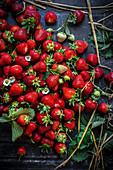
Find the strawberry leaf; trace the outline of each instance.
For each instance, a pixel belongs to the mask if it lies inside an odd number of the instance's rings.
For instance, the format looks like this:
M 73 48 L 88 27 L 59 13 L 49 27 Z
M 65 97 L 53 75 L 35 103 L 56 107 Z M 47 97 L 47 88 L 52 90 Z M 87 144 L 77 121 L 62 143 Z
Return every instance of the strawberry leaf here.
M 22 135 L 23 131 L 23 128 L 15 121 L 13 121 L 12 126 L 12 141 L 14 142 L 18 137 Z
M 95 116 L 92 123 L 92 128 L 95 128 L 105 123 L 106 121 L 107 120 L 103 117 L 97 116 Z
M 46 72 L 43 74 L 43 76 L 42 80 L 46 80 L 49 76 L 50 75 L 50 71 Z
M 72 158 L 74 161 L 81 162 L 87 159 L 90 155 L 86 149 L 82 150 L 79 150 L 75 153 L 77 154 L 74 154 Z
M 0 123 L 4 123 L 12 121 L 11 120 L 11 119 L 8 115 L 4 113 L 4 115 L 3 113 L 1 118 L 0 116 Z

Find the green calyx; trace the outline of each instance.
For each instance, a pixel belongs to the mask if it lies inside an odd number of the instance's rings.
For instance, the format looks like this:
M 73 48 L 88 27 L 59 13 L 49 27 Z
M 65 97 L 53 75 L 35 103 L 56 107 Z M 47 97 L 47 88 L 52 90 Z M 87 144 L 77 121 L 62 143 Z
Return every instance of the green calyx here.
M 29 118 L 26 114 L 24 117 L 24 119 L 26 124 L 30 123 L 29 122 Z
M 54 50 L 54 46 L 55 46 L 54 42 L 50 42 L 52 43 L 48 43 L 47 48 L 48 53 L 49 52 Z
M 36 19 L 34 17 L 30 17 L 26 19 L 23 19 L 21 25 L 22 23 L 22 27 L 23 29 L 27 28 L 27 33 L 29 33 L 31 28 L 34 28 L 36 24 L 35 23 Z
M 75 12 L 75 14 L 72 12 L 71 12 L 68 19 L 68 22 L 75 24 L 76 24 L 77 17 Z
M 50 111 L 50 107 L 45 105 L 41 103 L 38 103 L 40 104 L 36 107 L 39 108 L 40 113 L 45 113 L 43 112 L 49 113 Z
M 8 40 L 8 42 L 13 43 L 15 41 L 14 37 L 14 33 L 9 31 L 5 31 L 6 36 Z
M 69 43 L 70 48 L 69 46 L 69 48 L 75 51 L 77 51 L 75 50 L 79 48 L 76 43 L 77 42 L 73 43 Z
M 61 142 L 65 143 L 66 141 L 66 136 L 63 134 L 59 134 L 57 137 L 57 141 L 60 142 Z
M 3 99 L 4 104 L 5 103 L 9 102 L 10 96 L 8 93 L 9 92 L 5 93 L 4 92 Z
M 63 145 L 61 149 L 60 147 L 60 154 L 63 154 L 66 150 L 66 149 Z
M 48 116 L 44 116 L 43 120 L 42 118 L 44 125 L 45 123 L 46 128 L 48 124 L 53 124 L 53 123 L 50 118 L 52 117 L 48 114 L 46 115 Z

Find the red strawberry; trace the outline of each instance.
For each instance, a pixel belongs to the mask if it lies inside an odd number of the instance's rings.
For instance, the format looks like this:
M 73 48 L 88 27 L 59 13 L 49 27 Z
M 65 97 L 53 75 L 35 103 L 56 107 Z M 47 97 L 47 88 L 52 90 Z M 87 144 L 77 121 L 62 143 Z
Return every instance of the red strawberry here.
M 96 71 L 95 76 L 95 78 L 98 79 L 104 75 L 104 73 L 99 67 L 95 67 L 95 73 Z
M 3 74 L 2 69 L 0 66 L 0 76 Z
M 10 31 L 14 33 L 16 31 L 20 29 L 20 27 L 16 25 L 11 25 Z
M 84 96 L 88 96 L 93 92 L 94 88 L 94 85 L 90 82 L 86 81 L 85 84 L 85 91 L 84 89 L 83 93 Z
M 3 69 L 4 74 L 8 77 L 9 77 L 10 70 L 11 66 L 9 64 L 8 66 L 4 66 Z
M 28 135 L 27 136 L 33 132 L 37 127 L 35 122 L 29 122 L 27 126 L 26 127 L 24 134 L 24 135 Z
M 85 42 L 80 40 L 76 40 L 75 42 L 78 47 L 76 50 L 78 53 L 83 53 L 88 46 L 89 45 Z
M 66 138 L 67 138 L 65 133 L 61 132 L 59 134 L 58 132 L 57 138 L 56 138 L 58 142 L 66 143 L 64 142 L 66 142 Z
M 50 138 L 48 139 L 54 140 L 56 137 L 56 135 L 54 131 L 53 130 L 49 130 L 49 131 L 45 133 L 45 137 Z
M 19 65 L 15 65 L 11 67 L 10 70 L 10 75 L 14 76 L 15 78 L 19 80 L 20 79 L 22 78 L 22 74 L 23 68 Z
M 21 41 L 19 42 L 23 41 L 27 41 L 27 33 L 25 29 L 21 28 L 19 29 L 14 33 L 14 37 L 16 41 Z
M 65 60 L 67 61 L 73 57 L 77 56 L 77 53 L 73 50 L 69 49 L 64 52 L 65 54 Z
M 29 54 L 31 57 L 31 61 L 35 61 L 39 59 L 40 57 L 39 51 L 38 53 L 36 50 L 31 50 Z
M 89 54 L 87 57 L 87 63 L 93 66 L 95 66 L 98 62 L 98 58 L 96 54 Z
M 27 93 L 24 98 L 24 100 L 30 104 L 31 105 L 35 105 L 36 101 L 38 97 L 38 93 L 36 91 L 32 91 L 34 92 Z
M 41 98 L 41 103 L 43 103 L 45 105 L 50 106 L 48 107 L 53 108 L 55 103 L 54 104 L 54 100 L 53 97 L 49 94 L 44 96 Z
M 38 134 L 40 133 L 34 132 L 32 138 L 33 142 L 37 143 L 41 141 L 42 135 Z
M 17 123 L 21 125 L 22 126 L 24 126 L 28 124 L 29 120 L 29 119 L 28 115 L 24 114 L 23 114 L 19 116 L 17 120 Z
M 67 122 L 64 123 L 64 126 L 70 130 L 73 130 L 75 127 L 75 120 L 73 118 L 69 123 Z
M 53 94 L 52 92 L 52 96 L 54 100 L 58 98 L 59 98 L 59 93 L 58 92 L 54 92 Z
M 80 73 L 85 81 L 91 80 L 90 79 L 90 73 L 87 71 L 81 71 Z
M 72 78 L 72 71 L 67 67 L 67 71 L 66 70 L 64 74 L 61 75 L 64 77 L 64 79 L 66 81 L 66 80 L 69 80 L 69 78 Z M 67 77 L 67 76 L 69 76 Z M 70 77 L 68 78 L 68 77 Z
M 6 53 L 7 54 L 2 55 L 2 56 L 0 60 L 0 65 L 7 65 L 11 63 L 12 59 L 10 55 Z
M 26 67 L 30 64 L 29 63 L 25 58 L 25 56 L 18 55 L 15 59 L 15 63 L 18 65 L 20 65 L 24 67 Z
M 52 118 L 56 120 L 60 120 L 60 119 L 63 115 L 63 113 L 60 109 L 56 108 L 52 110 L 51 113 Z
M 54 51 L 54 47 L 55 45 L 53 41 L 51 40 L 45 40 L 43 43 L 43 49 L 48 52 L 50 51 Z
M 53 120 L 52 128 L 54 131 L 59 127 L 60 123 L 59 121 L 55 120 Z
M 64 57 L 61 53 L 62 52 L 55 52 L 53 58 L 55 61 L 55 62 L 60 63 L 63 61 Z
M 110 83 L 112 83 L 113 81 L 113 72 L 109 73 L 109 74 L 105 76 L 105 80 Z
M 45 61 L 47 57 L 49 57 L 47 53 L 43 53 L 40 57 L 40 61 Z
M 28 49 L 29 51 L 34 50 L 32 49 L 36 48 L 36 42 L 34 40 L 30 39 L 28 41 L 27 39 Z
M 18 24 L 21 24 L 23 22 L 24 16 L 25 15 L 19 15 L 16 19 Z
M 51 127 L 50 125 L 45 126 L 41 126 L 41 124 L 38 128 L 38 132 L 41 134 L 43 134 L 52 128 Z
M 54 141 L 46 138 L 44 138 L 46 137 L 42 138 L 41 143 L 41 145 L 45 147 L 46 148 L 52 148 L 54 144 Z
M 65 103 L 63 99 L 59 98 L 56 98 L 55 101 L 55 107 L 61 109 L 63 109 L 65 107 Z
M 26 150 L 24 146 L 22 146 L 17 149 L 17 154 L 18 154 L 22 156 L 26 154 Z
M 33 67 L 33 70 L 37 71 L 35 72 L 40 72 L 41 73 L 46 72 L 46 63 L 42 61 L 37 62 Z
M 0 10 L 0 19 L 6 18 L 8 14 L 5 10 L 1 9 Z
M 75 14 L 76 14 L 77 18 L 75 21 L 78 23 L 82 21 L 85 15 L 85 13 L 79 10 L 76 10 L 72 13 Z
M 79 103 L 76 102 L 72 108 L 74 111 L 74 112 L 78 113 L 79 111 Z M 85 110 L 84 109 L 84 106 L 81 106 L 81 111 Z
M 49 23 L 55 23 L 55 22 L 57 19 L 57 17 L 55 13 L 51 11 L 50 11 L 46 13 L 45 18 L 46 22 Z
M 54 51 L 59 50 L 63 47 L 62 46 L 60 43 L 56 42 L 54 42 L 55 46 L 54 47 Z
M 37 112 L 36 114 L 36 118 L 37 122 L 41 125 L 44 125 L 44 123 L 47 127 L 47 125 L 50 121 L 50 118 L 48 114 L 44 113 Z
M 6 21 L 8 20 L 2 19 L 0 21 L 1 25 L 0 23 L 0 30 L 5 31 L 5 30 L 9 30 L 10 28 L 10 26 L 8 22 Z
M 57 154 L 63 154 L 66 150 L 66 145 L 63 143 L 59 143 L 55 144 L 55 150 Z
M 29 87 L 33 87 L 33 79 L 34 81 L 36 77 L 32 74 L 30 75 L 29 75 L 23 78 L 23 82 Z
M 76 88 L 82 89 L 84 87 L 85 83 L 83 77 L 79 74 L 80 75 L 76 75 L 75 79 L 73 80 L 72 85 L 75 89 Z
M 3 82 L 4 78 L 0 77 L 0 90 L 1 88 L 2 86 L 3 88 Z
M 46 39 L 47 37 L 47 32 L 43 29 L 39 29 L 35 31 L 34 36 L 36 41 L 42 41 Z
M 110 110 L 110 105 L 109 107 L 106 103 L 102 103 L 97 107 L 99 108 L 97 108 L 99 112 L 105 114 Z
M 85 112 L 90 112 L 95 110 L 97 106 L 97 103 L 90 99 L 87 99 L 85 102 Z
M 64 116 L 63 117 L 65 121 L 70 121 L 68 120 L 72 119 L 73 115 L 74 115 L 74 111 L 70 109 L 64 108 L 63 111 Z
M 11 7 L 11 11 L 13 14 L 17 14 L 23 10 L 23 8 L 21 4 L 16 2 L 17 3 L 13 3 Z
M 75 69 L 76 67 L 76 69 L 81 71 L 84 70 L 88 70 L 89 68 L 86 62 L 83 58 L 79 58 L 77 62 L 76 63 Z
M 16 46 L 16 50 L 22 55 L 25 55 L 28 51 L 28 44 L 24 42 L 22 43 L 20 43 L 20 44 Z
M 9 92 L 5 92 L 3 95 L 3 103 L 4 103 L 8 104 L 12 102 L 12 98 L 9 94 Z
M 24 105 L 20 103 L 24 102 L 24 96 L 20 95 L 22 96 L 20 96 L 17 98 L 17 102 L 19 102 L 19 106 L 23 106 Z
M 63 95 L 64 99 L 68 101 L 68 100 L 72 98 L 72 97 L 75 93 L 75 90 L 71 88 L 63 87 L 62 91 L 63 89 Z
M 16 83 L 12 84 L 12 85 L 10 89 L 9 94 L 12 96 L 16 96 L 21 95 L 23 90 L 22 91 L 22 87 L 17 83 Z
M 51 75 L 53 76 L 49 76 L 46 81 L 47 85 L 51 88 L 56 86 L 58 84 L 59 76 L 57 75 Z

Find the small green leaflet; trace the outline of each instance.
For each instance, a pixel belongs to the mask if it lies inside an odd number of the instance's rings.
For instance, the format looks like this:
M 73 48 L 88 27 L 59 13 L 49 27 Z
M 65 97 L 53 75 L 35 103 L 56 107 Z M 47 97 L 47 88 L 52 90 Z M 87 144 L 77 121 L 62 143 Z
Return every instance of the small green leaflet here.
M 95 30 L 97 38 L 98 46 L 101 57 L 102 56 L 106 58 L 109 58 L 113 57 L 113 34 L 109 31 L 104 30 L 100 28 L 99 28 Z M 94 48 L 95 48 L 95 45 L 93 35 L 94 34 L 90 33 L 88 39 L 89 37 L 89 41 Z
M 14 142 L 18 137 L 22 135 L 23 131 L 23 128 L 15 121 L 13 121 L 12 126 L 12 141 Z
M 46 80 L 49 76 L 50 75 L 50 71 L 46 72 L 43 74 L 43 76 L 42 80 Z
M 102 117 L 98 116 L 94 117 L 92 124 L 92 129 L 97 127 L 105 123 L 106 121 L 106 119 Z
M 66 25 L 65 30 L 66 35 L 70 36 L 68 35 L 70 35 L 70 31 L 68 27 Z

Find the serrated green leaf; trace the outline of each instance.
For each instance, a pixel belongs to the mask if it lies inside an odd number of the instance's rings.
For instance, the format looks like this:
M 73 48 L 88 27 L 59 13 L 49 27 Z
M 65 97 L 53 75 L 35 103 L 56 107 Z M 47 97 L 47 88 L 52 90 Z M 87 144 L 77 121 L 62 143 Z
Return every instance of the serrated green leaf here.
M 43 74 L 43 76 L 42 80 L 46 80 L 49 76 L 50 75 L 50 71 L 46 72 Z
M 95 128 L 105 123 L 106 122 L 105 118 L 99 116 L 95 116 L 97 117 L 94 117 L 92 124 L 92 128 Z
M 74 154 L 72 158 L 74 161 L 81 162 L 87 159 L 90 155 L 87 150 L 79 150 L 75 153 L 77 154 Z
M 11 120 L 11 119 L 8 115 L 4 113 L 4 115 L 3 113 L 1 118 L 0 116 L 0 123 L 4 123 L 12 121 Z
M 83 115 L 85 114 L 81 114 L 81 118 L 80 118 L 83 125 L 87 126 L 88 122 L 85 116 Z
M 23 131 L 23 128 L 15 121 L 13 121 L 12 126 L 12 141 L 14 142 L 18 137 L 22 135 Z

